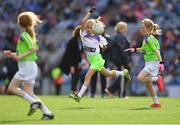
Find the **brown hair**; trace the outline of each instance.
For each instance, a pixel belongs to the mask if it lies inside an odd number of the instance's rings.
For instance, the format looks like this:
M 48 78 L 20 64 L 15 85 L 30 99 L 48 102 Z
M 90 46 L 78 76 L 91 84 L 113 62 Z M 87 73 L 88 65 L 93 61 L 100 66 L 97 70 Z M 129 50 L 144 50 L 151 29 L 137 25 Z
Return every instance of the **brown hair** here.
M 74 37 L 78 38 L 80 35 L 81 26 L 80 25 L 76 27 L 75 28 L 72 32 L 72 37 Z
M 37 23 L 41 23 L 41 21 L 35 13 L 31 12 L 23 12 L 21 13 L 20 13 L 18 17 L 18 21 L 17 21 L 20 26 L 24 28 L 25 28 L 26 32 L 28 32 L 29 35 L 33 38 L 35 38 L 36 34 L 34 28 L 34 27 Z
M 149 34 L 158 35 L 162 34 L 161 33 L 161 30 L 159 25 L 154 23 L 153 21 L 147 18 L 144 19 L 140 22 L 143 23 L 145 26 Z

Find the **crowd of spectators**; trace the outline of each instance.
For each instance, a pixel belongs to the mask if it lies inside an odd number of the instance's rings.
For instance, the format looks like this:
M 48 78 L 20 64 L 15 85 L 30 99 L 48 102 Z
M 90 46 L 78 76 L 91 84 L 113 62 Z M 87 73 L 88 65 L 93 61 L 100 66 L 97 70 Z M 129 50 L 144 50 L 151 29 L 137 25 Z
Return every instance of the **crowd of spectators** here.
M 15 45 L 17 41 L 18 37 L 19 31 L 18 27 L 16 23 L 18 14 L 23 11 L 32 11 L 38 14 L 43 21 L 43 22 L 38 28 L 37 26 L 39 44 L 40 44 L 39 58 L 38 62 L 41 72 L 40 77 L 42 82 L 44 78 L 50 79 L 50 71 L 60 63 L 64 51 L 66 47 L 66 44 L 70 37 L 72 29 L 79 24 L 83 16 L 91 6 L 96 6 L 97 10 L 93 17 L 102 16 L 107 29 L 109 34 L 113 34 L 112 27 L 119 21 L 123 21 L 127 22 L 130 26 L 129 30 L 131 33 L 128 37 L 131 42 L 131 46 L 140 46 L 142 38 L 137 30 L 141 19 L 146 18 L 150 18 L 160 25 L 164 33 L 159 38 L 161 49 L 163 56 L 165 64 L 165 80 L 166 84 L 173 84 L 180 85 L 180 22 L 179 24 L 180 16 L 180 0 L 153 0 L 149 1 L 145 0 L 0 0 L 0 51 L 7 48 L 15 51 Z M 132 54 L 132 64 L 133 62 L 132 73 L 133 78 L 132 85 L 132 89 L 136 91 L 139 83 L 136 80 L 136 76 L 138 71 L 142 68 L 143 63 L 142 59 L 142 55 Z M 1 65 L 0 70 L 1 73 L 6 73 L 6 67 L 2 64 L 7 59 L 0 54 Z

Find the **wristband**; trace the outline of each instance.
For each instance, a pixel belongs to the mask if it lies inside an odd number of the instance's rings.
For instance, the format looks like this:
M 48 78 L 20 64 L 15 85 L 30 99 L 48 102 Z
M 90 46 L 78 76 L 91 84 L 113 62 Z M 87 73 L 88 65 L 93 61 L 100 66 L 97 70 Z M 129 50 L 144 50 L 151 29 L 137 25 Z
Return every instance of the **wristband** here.
M 93 10 L 88 11 L 91 13 L 93 13 Z
M 135 52 L 137 52 L 137 48 L 133 48 L 135 49 Z
M 160 61 L 160 64 L 164 64 L 164 62 L 162 61 Z

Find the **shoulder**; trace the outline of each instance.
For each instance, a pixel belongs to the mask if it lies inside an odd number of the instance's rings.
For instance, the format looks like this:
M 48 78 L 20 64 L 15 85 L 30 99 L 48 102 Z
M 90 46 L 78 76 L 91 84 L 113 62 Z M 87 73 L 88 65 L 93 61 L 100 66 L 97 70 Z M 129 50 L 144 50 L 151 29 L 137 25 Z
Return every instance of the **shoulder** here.
M 26 40 L 25 39 L 25 33 L 27 32 L 21 32 L 19 36 L 19 39 L 22 41 Z
M 149 41 L 147 42 L 153 43 L 158 42 L 158 40 L 155 36 L 151 35 L 149 36 L 148 36 L 147 40 Z
M 73 37 L 68 41 L 67 45 L 69 45 L 73 44 L 73 45 L 77 43 L 77 40 Z
M 117 34 L 115 35 L 113 35 L 111 39 L 113 41 L 117 41 Z
M 152 40 L 150 41 L 154 40 L 158 40 L 157 39 L 155 36 L 151 35 L 149 37 L 148 35 L 148 40 Z
M 28 33 L 24 31 L 25 32 L 20 33 L 20 37 L 25 38 L 26 38 L 30 35 Z
M 25 32 L 21 32 L 20 35 L 20 37 L 22 37 L 27 33 Z

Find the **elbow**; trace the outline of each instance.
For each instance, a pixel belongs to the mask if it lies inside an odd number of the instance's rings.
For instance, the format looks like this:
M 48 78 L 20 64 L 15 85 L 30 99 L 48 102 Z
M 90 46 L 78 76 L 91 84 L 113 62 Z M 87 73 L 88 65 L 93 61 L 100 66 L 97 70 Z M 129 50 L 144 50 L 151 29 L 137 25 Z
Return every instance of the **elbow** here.
M 39 47 L 35 48 L 32 49 L 34 52 L 39 50 Z
M 154 51 L 156 52 L 156 55 L 160 55 L 160 51 L 158 50 Z

